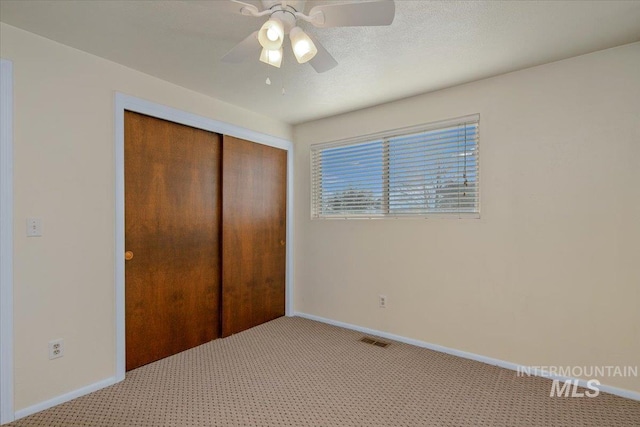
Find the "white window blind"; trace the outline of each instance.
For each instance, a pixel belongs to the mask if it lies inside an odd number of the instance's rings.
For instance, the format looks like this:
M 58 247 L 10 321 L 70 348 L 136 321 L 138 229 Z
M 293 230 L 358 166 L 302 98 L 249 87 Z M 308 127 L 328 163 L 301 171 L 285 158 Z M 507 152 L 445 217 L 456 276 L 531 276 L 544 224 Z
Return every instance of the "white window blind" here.
M 471 216 L 476 218 L 479 213 L 479 167 L 478 163 L 479 115 L 467 117 L 345 141 L 313 145 L 311 149 L 312 199 L 312 218 L 429 217 L 439 215 Z

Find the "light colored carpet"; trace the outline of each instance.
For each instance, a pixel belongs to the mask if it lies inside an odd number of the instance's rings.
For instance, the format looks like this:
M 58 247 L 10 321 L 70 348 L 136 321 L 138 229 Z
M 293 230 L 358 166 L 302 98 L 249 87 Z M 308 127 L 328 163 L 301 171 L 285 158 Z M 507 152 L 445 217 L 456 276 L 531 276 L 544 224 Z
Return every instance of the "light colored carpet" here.
M 220 339 L 130 372 L 123 382 L 67 403 L 17 421 L 11 426 L 107 426 L 111 427 L 176 426 L 599 426 L 640 426 L 640 402 L 601 393 L 597 398 L 549 398 L 551 381 L 539 378 L 518 378 L 515 372 L 453 356 L 394 342 L 387 349 L 359 342 L 363 334 L 300 318 L 281 318 L 225 339 Z

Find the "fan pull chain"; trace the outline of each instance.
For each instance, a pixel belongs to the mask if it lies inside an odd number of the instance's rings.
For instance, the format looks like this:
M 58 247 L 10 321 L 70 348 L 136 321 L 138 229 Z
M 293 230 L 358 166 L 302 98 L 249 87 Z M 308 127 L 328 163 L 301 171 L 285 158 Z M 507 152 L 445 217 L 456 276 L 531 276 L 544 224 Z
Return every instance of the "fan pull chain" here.
M 286 95 L 286 90 L 284 82 L 284 76 L 281 82 L 281 92 L 282 96 Z M 268 75 L 265 81 L 265 84 L 270 86 L 273 83 Z

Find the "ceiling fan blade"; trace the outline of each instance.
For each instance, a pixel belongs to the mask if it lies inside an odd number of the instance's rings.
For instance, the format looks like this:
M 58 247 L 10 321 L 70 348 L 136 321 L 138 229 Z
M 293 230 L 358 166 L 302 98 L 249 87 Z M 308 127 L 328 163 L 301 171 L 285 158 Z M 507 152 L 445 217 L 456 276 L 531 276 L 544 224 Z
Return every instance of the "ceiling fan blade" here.
M 255 31 L 229 51 L 221 58 L 222 62 L 231 63 L 239 63 L 251 57 L 258 58 L 261 48 L 261 46 L 258 40 L 258 31 Z
M 395 4 L 393 0 L 379 0 L 375 1 L 365 1 L 356 3 L 342 4 L 331 4 L 315 6 L 309 12 L 309 16 L 313 17 L 314 14 L 321 13 L 320 18 L 312 21 L 312 24 L 319 28 L 350 26 L 380 26 L 389 25 L 393 22 L 395 15 Z
M 321 45 L 317 39 L 310 34 L 306 33 L 310 37 L 317 49 L 316 55 L 310 61 L 309 59 L 309 64 L 314 68 L 316 72 L 321 73 L 325 72 L 337 66 L 338 64 L 337 62 L 327 50 Z
M 244 15 L 251 16 L 251 13 L 243 13 L 243 9 L 257 13 L 260 11 L 261 6 L 261 2 L 257 1 L 250 2 L 252 3 L 247 2 L 252 0 L 241 1 L 243 0 L 231 0 L 235 7 L 234 10 L 236 12 Z

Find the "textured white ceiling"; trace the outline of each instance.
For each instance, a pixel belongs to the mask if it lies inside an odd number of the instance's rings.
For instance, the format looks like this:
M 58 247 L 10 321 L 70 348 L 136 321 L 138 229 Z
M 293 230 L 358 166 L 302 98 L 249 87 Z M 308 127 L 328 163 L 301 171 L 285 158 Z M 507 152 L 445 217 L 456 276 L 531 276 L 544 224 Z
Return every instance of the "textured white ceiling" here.
M 219 59 L 232 47 L 258 28 L 267 19 L 240 16 L 237 5 L 226 0 L 206 1 L 26 1 L 0 0 L 0 21 L 122 64 L 179 85 L 292 124 L 307 121 L 557 60 L 640 40 L 640 1 L 519 1 L 505 2 L 467 1 L 424 1 L 396 0 L 396 17 L 392 26 L 317 29 L 305 23 L 301 25 L 318 38 L 340 64 L 332 70 L 319 75 L 307 64 L 299 65 L 286 45 L 283 67 L 279 70 L 255 60 L 240 64 L 223 64 Z M 313 5 L 328 2 L 308 1 L 307 10 Z M 267 77 L 274 83 L 270 87 L 264 83 Z M 287 94 L 280 95 L 283 85 Z

